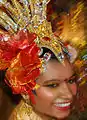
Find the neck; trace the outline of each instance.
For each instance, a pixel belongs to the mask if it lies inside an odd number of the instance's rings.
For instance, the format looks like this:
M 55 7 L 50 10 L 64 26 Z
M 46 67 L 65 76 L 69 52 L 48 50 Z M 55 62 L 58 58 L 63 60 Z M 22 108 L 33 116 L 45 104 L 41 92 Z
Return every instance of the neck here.
M 42 120 L 59 120 L 61 119 L 59 119 L 52 117 L 49 116 L 45 114 L 43 114 L 34 110 L 34 111 L 41 119 Z M 62 120 L 66 120 L 67 119 L 62 119 Z

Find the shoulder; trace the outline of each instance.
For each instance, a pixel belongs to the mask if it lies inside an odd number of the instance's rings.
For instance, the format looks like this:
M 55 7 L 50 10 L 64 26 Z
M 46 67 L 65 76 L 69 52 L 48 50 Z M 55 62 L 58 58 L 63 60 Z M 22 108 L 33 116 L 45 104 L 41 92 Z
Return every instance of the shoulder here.
M 19 104 L 17 107 L 16 105 L 16 107 L 13 111 L 9 119 L 10 120 L 30 120 L 30 115 L 32 111 L 32 110 L 31 106 L 30 106 L 22 100 Z

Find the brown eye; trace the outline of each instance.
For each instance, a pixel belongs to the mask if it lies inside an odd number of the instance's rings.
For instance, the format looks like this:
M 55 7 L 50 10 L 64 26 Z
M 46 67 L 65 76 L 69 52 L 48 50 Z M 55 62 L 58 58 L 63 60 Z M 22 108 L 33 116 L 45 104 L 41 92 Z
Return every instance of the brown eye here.
M 58 87 L 60 85 L 56 83 L 53 84 L 49 84 L 45 86 L 47 87 L 52 88 Z
M 76 76 L 75 78 L 68 80 L 68 83 L 72 84 L 76 82 L 77 80 Z
M 78 74 L 75 73 L 67 82 L 70 84 L 77 83 L 78 79 Z

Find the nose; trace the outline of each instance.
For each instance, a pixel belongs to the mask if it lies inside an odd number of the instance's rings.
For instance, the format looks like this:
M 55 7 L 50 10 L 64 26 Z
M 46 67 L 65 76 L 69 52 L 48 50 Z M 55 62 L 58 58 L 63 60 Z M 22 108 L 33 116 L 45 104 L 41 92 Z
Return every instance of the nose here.
M 72 99 L 73 96 L 72 91 L 69 85 L 67 84 L 69 83 L 63 82 L 61 87 L 62 89 L 61 88 L 61 93 L 62 97 L 68 99 Z

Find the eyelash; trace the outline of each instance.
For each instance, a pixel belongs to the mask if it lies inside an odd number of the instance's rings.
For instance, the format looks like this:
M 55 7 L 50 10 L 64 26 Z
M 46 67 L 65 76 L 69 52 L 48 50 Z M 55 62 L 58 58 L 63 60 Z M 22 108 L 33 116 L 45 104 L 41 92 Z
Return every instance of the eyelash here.
M 49 84 L 44 86 L 51 88 L 55 88 L 59 86 L 59 84 L 57 83 L 52 83 L 54 84 Z
M 76 83 L 77 82 L 77 78 L 72 79 L 68 80 L 68 83 L 71 84 Z
M 59 86 L 59 84 L 57 83 L 51 83 L 50 85 L 50 83 L 47 85 L 43 85 L 50 88 L 55 88 Z M 72 84 L 77 82 L 77 78 L 76 77 L 67 81 L 69 84 Z

